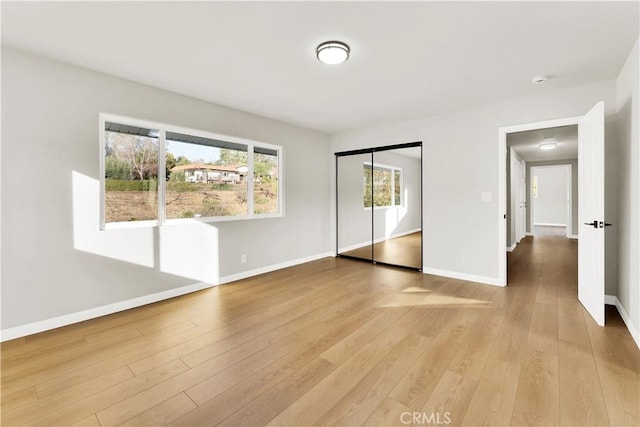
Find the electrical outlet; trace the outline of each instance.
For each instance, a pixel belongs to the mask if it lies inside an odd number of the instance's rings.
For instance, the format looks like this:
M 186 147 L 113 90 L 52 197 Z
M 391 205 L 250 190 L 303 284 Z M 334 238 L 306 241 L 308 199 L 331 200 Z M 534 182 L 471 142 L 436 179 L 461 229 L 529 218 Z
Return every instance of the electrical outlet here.
M 241 254 L 241 262 L 242 264 L 246 264 L 248 259 L 247 256 L 247 254 Z

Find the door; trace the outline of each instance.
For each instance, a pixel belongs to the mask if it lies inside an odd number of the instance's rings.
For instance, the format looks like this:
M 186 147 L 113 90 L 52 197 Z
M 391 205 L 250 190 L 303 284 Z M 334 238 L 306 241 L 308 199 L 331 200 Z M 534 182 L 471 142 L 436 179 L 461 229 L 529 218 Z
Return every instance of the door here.
M 578 182 L 579 194 L 578 291 L 578 299 L 600 327 L 604 325 L 604 315 L 605 241 L 604 234 L 605 230 L 604 207 L 604 102 L 599 102 L 579 121 L 578 128 L 579 158 L 579 177 Z
M 337 227 L 337 253 L 343 256 L 373 261 L 373 237 L 372 233 L 373 221 L 373 209 L 371 205 L 372 195 L 372 181 L 371 166 L 373 162 L 372 153 L 336 157 L 336 167 L 337 175 L 336 179 Z

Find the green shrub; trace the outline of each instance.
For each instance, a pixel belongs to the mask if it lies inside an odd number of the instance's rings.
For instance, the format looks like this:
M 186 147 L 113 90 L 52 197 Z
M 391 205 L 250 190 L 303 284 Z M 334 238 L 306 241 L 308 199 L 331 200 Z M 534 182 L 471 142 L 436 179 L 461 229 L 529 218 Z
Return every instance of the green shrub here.
M 192 183 L 186 182 L 175 182 L 169 181 L 166 185 L 167 191 L 178 192 L 191 192 L 196 191 L 199 189 L 197 185 Z
M 140 181 L 141 180 L 128 180 L 106 179 L 105 182 L 105 191 L 157 191 L 157 180 L 152 179 Z

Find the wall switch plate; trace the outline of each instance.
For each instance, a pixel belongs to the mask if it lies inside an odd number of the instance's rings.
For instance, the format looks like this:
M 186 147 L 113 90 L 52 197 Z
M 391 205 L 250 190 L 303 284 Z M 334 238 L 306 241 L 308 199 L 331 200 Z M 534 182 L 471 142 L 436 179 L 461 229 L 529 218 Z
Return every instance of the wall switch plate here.
M 492 201 L 492 193 L 490 192 L 482 192 L 481 195 L 481 201 L 487 203 Z
M 242 254 L 241 257 L 241 262 L 242 264 L 246 264 L 248 259 L 247 254 Z

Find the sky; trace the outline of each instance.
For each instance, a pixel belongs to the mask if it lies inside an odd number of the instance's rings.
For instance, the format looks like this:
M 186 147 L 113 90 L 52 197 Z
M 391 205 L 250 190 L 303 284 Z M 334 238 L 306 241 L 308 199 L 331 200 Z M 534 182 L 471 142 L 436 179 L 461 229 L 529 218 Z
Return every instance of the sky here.
M 220 158 L 220 149 L 218 148 L 174 141 L 166 141 L 166 151 L 172 153 L 176 158 L 179 156 L 185 156 L 191 161 L 196 161 L 202 159 L 206 163 L 214 163 Z

